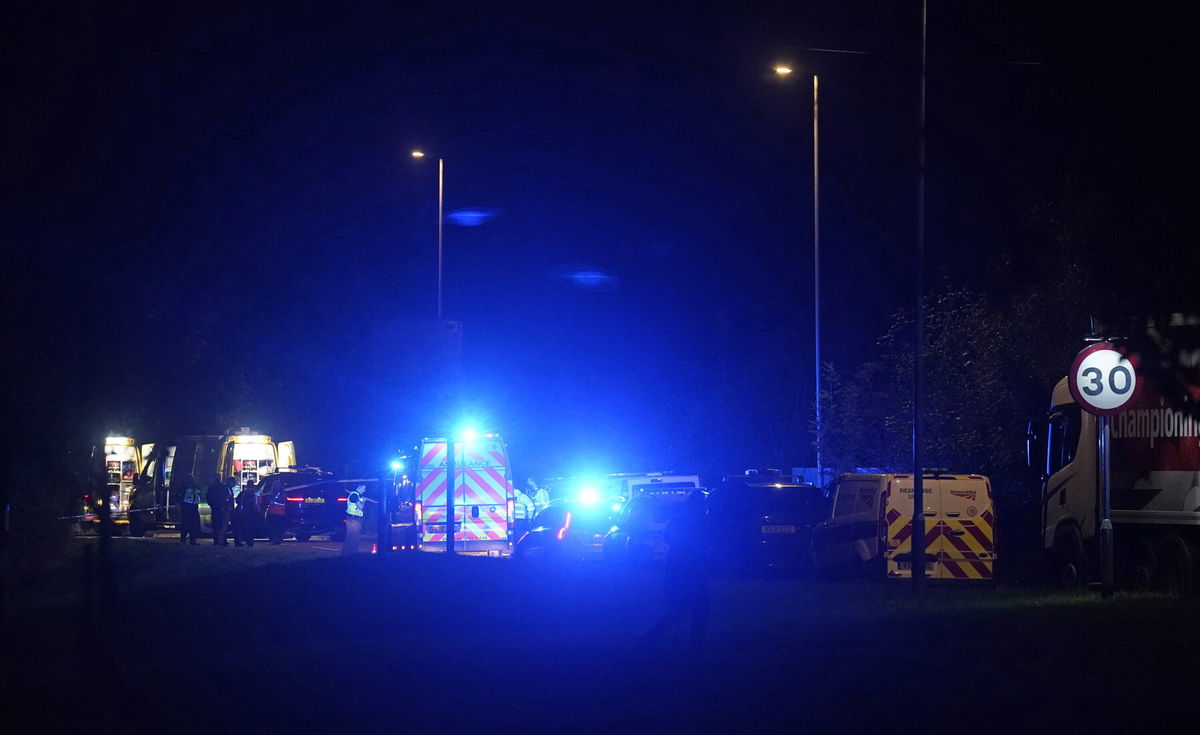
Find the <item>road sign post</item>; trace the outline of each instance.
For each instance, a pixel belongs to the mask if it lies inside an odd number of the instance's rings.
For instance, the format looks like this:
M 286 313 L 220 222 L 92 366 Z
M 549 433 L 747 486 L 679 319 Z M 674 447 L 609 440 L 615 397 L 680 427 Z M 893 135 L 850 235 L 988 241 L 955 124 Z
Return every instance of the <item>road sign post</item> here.
M 1100 531 L 1102 563 L 1101 589 L 1103 598 L 1111 597 L 1114 585 L 1113 572 L 1113 527 L 1111 521 L 1111 439 L 1109 427 L 1109 416 L 1125 411 L 1131 405 L 1142 387 L 1133 362 L 1109 342 L 1100 342 L 1084 349 L 1076 357 L 1068 376 L 1069 390 L 1080 408 L 1098 417 L 1097 439 L 1100 464 L 1099 477 L 1102 513 Z

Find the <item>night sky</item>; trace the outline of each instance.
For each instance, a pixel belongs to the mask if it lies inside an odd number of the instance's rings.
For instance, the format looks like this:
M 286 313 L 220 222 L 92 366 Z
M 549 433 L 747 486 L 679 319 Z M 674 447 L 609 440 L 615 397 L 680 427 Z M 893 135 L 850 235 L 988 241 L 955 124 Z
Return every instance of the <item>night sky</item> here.
M 825 357 L 848 370 L 867 356 L 895 310 L 911 301 L 916 179 L 919 2 L 524 4 L 465 3 L 197 3 L 17 3 L 4 10 L 6 83 L 4 127 L 6 327 L 21 359 L 8 361 L 13 415 L 28 415 L 48 445 L 125 430 L 142 439 L 245 425 L 298 441 L 301 459 L 333 468 L 377 469 L 393 450 L 467 419 L 506 434 L 519 472 L 678 470 L 737 471 L 744 465 L 810 462 L 808 447 L 763 453 L 754 415 L 809 393 L 812 307 L 811 72 L 821 74 L 822 264 Z M 1085 246 L 1114 311 L 1197 308 L 1195 17 L 1126 4 L 933 2 L 929 8 L 927 278 L 986 289 L 989 261 L 1028 252 L 1030 208 L 1063 197 L 1089 202 L 1097 221 Z M 479 226 L 445 225 L 445 317 L 464 323 L 461 358 L 433 360 L 409 342 L 378 340 L 390 328 L 436 316 L 436 156 L 446 159 L 445 209 L 489 212 Z M 775 384 L 750 385 L 736 376 L 748 361 L 785 366 Z M 769 72 L 775 60 L 792 61 L 799 73 L 782 83 Z

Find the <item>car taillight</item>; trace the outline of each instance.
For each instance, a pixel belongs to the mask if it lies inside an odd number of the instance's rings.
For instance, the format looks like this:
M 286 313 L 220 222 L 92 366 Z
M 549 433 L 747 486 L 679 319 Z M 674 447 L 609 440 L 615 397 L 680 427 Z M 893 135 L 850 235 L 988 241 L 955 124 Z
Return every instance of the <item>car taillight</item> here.
M 348 497 L 338 497 L 336 502 L 346 502 L 348 499 Z
M 288 496 L 284 499 L 289 502 L 302 502 L 305 498 L 301 496 L 297 497 Z
M 571 512 L 566 513 L 565 522 L 564 526 L 560 528 L 557 534 L 557 538 L 560 542 L 563 540 L 566 532 L 570 526 L 571 516 Z

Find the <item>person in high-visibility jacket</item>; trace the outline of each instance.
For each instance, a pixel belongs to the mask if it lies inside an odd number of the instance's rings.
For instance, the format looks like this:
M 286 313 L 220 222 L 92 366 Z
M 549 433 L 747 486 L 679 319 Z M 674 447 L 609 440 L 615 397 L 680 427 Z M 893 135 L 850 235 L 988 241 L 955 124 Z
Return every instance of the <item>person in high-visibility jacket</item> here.
M 528 495 L 514 487 L 514 500 L 513 511 L 514 531 L 515 537 L 519 539 L 529 529 L 529 523 L 535 513 L 535 503 Z
M 180 542 L 196 545 L 201 528 L 199 508 L 202 498 L 202 494 L 194 477 L 190 475 L 185 478 L 180 499 Z
M 366 500 L 365 493 L 365 485 L 358 485 L 347 494 L 345 526 L 346 531 L 342 550 L 342 554 L 348 554 L 357 553 L 359 546 L 359 542 Z
M 531 476 L 527 482 L 534 507 L 535 513 L 542 510 L 550 504 L 550 497 L 548 492 L 544 487 L 539 487 L 536 481 Z

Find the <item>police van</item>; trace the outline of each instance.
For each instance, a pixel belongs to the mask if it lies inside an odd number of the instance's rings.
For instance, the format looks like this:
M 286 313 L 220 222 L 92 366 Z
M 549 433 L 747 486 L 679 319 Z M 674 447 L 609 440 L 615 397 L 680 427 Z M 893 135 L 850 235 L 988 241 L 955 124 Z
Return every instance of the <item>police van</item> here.
M 912 561 L 911 545 L 914 480 L 913 474 L 874 473 L 840 474 L 832 490 L 833 503 L 828 518 L 813 528 L 812 557 L 814 567 L 823 578 L 851 572 L 877 577 L 910 578 Z M 951 474 L 933 471 L 923 475 L 926 574 L 929 578 L 956 580 L 992 580 L 996 555 L 994 541 L 995 513 L 989 479 L 978 474 Z

